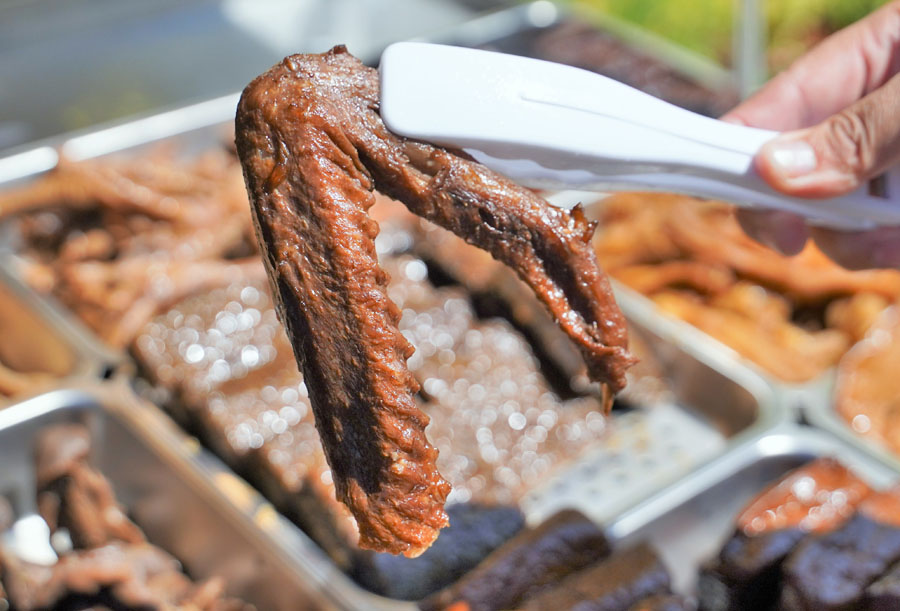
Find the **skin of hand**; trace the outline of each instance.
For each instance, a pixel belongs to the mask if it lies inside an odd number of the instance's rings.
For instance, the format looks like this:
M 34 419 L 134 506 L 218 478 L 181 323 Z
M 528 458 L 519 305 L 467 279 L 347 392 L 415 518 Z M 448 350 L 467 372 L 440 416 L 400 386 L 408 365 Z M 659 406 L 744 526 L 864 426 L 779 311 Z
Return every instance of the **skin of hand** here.
M 726 121 L 781 131 L 781 135 L 764 145 L 754 161 L 757 172 L 774 188 L 789 195 L 814 198 L 835 196 L 847 193 L 900 162 L 900 0 L 892 1 L 856 23 L 832 35 L 724 117 Z M 802 218 L 785 212 L 740 210 L 737 215 L 746 232 L 757 240 L 788 255 L 799 253 L 810 236 L 828 256 L 847 268 L 900 267 L 900 227 L 885 227 L 867 231 L 846 232 L 806 226 Z

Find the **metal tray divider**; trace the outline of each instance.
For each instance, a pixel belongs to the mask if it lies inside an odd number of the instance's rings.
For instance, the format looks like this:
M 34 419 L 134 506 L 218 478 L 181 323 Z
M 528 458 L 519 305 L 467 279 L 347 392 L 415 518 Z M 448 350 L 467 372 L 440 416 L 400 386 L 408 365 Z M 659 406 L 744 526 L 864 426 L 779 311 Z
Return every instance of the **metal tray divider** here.
M 84 378 L 101 379 L 109 377 L 118 371 L 128 369 L 130 361 L 123 353 L 107 346 L 61 305 L 46 296 L 40 295 L 19 278 L 13 270 L 14 264 L 8 257 L 0 255 L 0 287 L 9 291 L 18 302 L 31 313 L 35 314 L 51 335 L 71 351 L 74 361 L 72 370 L 57 380 L 54 386 L 63 386 L 73 380 Z

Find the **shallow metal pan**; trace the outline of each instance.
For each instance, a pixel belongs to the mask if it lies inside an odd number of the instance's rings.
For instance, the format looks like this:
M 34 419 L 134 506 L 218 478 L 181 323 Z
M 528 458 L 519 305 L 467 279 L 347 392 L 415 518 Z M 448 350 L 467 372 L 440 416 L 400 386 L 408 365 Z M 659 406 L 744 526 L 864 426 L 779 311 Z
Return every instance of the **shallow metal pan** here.
M 117 495 L 151 542 L 175 555 L 194 578 L 201 579 L 219 575 L 227 580 L 229 592 L 256 605 L 260 609 L 322 609 L 337 608 L 324 592 L 324 584 L 299 571 L 319 551 L 307 540 L 291 541 L 291 545 L 278 546 L 253 521 L 251 516 L 237 509 L 218 488 L 196 453 L 196 444 L 179 431 L 158 409 L 133 397 L 123 385 L 107 384 L 53 391 L 11 406 L 0 412 L 0 494 L 10 500 L 18 517 L 36 513 L 33 450 L 35 436 L 42 427 L 61 422 L 80 422 L 88 426 L 93 438 L 93 462 L 112 484 Z
M 656 362 L 663 377 L 670 381 L 670 398 L 649 410 L 638 409 L 613 417 L 607 442 L 546 481 L 524 500 L 524 509 L 533 524 L 563 505 L 579 507 L 600 523 L 610 522 L 620 513 L 670 485 L 697 468 L 766 433 L 785 419 L 772 388 L 760 375 L 731 358 L 729 350 L 687 324 L 660 315 L 650 301 L 621 287 L 616 296 L 631 323 L 634 342 L 645 347 L 644 356 Z M 211 103 L 165 114 L 166 120 L 151 118 L 63 140 L 61 146 L 71 156 L 86 158 L 115 153 L 130 154 L 163 139 L 187 150 L 199 150 L 220 142 L 229 125 L 222 121 L 233 113 L 235 98 L 222 98 Z M 303 541 L 289 547 L 291 561 L 317 583 L 328 581 L 330 596 L 339 598 L 345 608 L 407 608 L 409 604 L 373 596 L 339 572 L 307 538 L 289 525 L 276 538 L 280 541 Z M 21 181 L 42 171 L 37 165 L 27 165 L 28 155 L 6 166 Z M 260 504 L 257 509 L 276 522 L 283 521 L 268 504 Z M 224 475 L 209 474 L 207 482 L 233 481 L 226 470 Z M 170 126 L 159 131 L 151 127 L 159 123 Z
M 699 567 L 707 560 L 714 557 L 735 528 L 735 518 L 743 506 L 766 485 L 814 458 L 830 456 L 836 458 L 855 472 L 875 489 L 883 489 L 900 479 L 899 470 L 840 438 L 804 425 L 786 424 L 701 469 L 668 490 L 664 491 L 624 514 L 607 526 L 607 534 L 620 546 L 626 546 L 638 541 L 647 541 L 657 549 L 673 578 L 673 587 L 682 593 L 692 595 Z
M 643 344 L 666 378 L 672 380 L 670 400 L 657 408 L 633 411 L 614 417 L 608 443 L 559 473 L 527 497 L 524 508 L 531 522 L 537 522 L 563 504 L 580 507 L 600 523 L 613 523 L 618 515 L 669 486 L 688 474 L 760 437 L 786 420 L 772 387 L 764 378 L 734 359 L 727 349 L 687 324 L 660 316 L 649 301 L 624 289 L 618 290 L 619 301 L 630 320 L 635 340 Z M 153 116 L 63 138 L 30 147 L 0 161 L 0 187 L 34 177 L 55 165 L 60 151 L 72 160 L 93 158 L 109 154 L 131 154 L 164 139 L 187 153 L 220 143 L 229 130 L 238 96 L 232 95 Z M 315 584 L 330 583 L 329 592 L 344 608 L 407 608 L 409 604 L 380 598 L 362 590 L 335 568 L 305 536 L 283 520 L 251 490 L 244 490 L 250 499 L 260 532 L 279 533 L 273 537 L 292 563 Z M 528 5 L 491 16 L 495 35 L 504 28 L 511 33 L 522 27 L 523 16 L 534 21 L 535 10 Z M 227 470 L 206 469 L 204 479 L 228 490 L 233 477 Z M 482 21 L 481 41 L 490 41 Z M 201 453 L 200 463 L 215 464 Z

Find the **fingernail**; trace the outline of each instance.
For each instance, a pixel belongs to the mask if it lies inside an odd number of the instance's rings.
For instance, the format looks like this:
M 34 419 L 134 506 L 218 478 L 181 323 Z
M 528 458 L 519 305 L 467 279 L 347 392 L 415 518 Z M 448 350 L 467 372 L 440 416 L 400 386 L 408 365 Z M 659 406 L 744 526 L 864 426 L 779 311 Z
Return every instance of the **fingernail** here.
M 786 177 L 793 177 L 805 175 L 816 169 L 817 161 L 815 152 L 809 144 L 802 140 L 776 140 L 766 144 L 764 153 L 769 156 L 773 169 L 777 171 Z

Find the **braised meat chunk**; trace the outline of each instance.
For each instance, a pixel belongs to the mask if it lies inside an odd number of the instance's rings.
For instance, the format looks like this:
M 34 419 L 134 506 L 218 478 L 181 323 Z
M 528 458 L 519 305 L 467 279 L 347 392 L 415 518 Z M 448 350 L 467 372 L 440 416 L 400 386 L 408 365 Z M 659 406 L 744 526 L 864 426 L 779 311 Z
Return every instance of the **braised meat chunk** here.
M 366 213 L 375 200 L 374 189 L 403 202 L 415 213 L 463 237 L 513 268 L 532 288 L 583 353 L 591 376 L 615 393 L 625 385 L 624 371 L 631 363 L 623 320 L 589 242 L 593 228 L 578 209 L 571 212 L 555 209 L 528 190 L 518 187 L 457 153 L 397 137 L 388 131 L 378 115 L 378 72 L 364 66 L 340 46 L 325 54 L 291 56 L 252 82 L 241 97 L 236 122 L 236 140 L 260 242 L 274 292 L 306 384 L 339 499 L 348 506 L 359 524 L 361 547 L 415 556 L 428 547 L 448 520 L 442 506 L 450 488 L 434 466 L 437 454 L 424 435 L 428 420 L 413 400 L 419 386 L 405 365 L 413 349 L 397 329 L 399 311 L 386 295 L 387 275 L 379 266 L 373 242 L 379 227 Z

